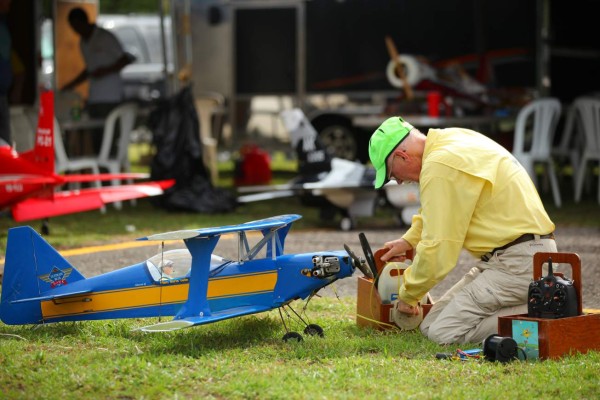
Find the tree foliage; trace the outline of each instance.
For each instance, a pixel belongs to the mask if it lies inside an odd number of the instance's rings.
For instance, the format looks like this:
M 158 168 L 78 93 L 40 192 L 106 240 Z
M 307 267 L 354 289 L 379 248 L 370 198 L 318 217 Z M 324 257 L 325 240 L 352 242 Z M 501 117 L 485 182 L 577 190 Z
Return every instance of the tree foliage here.
M 158 13 L 160 5 L 162 0 L 129 0 L 125 1 L 119 0 L 99 0 L 99 6 L 101 14 L 118 14 L 141 13 Z

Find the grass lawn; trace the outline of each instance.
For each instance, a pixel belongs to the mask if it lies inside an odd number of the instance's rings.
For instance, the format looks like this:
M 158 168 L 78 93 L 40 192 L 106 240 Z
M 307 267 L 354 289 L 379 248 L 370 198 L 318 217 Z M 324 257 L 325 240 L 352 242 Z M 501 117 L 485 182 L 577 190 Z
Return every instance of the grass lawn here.
M 478 360 L 436 360 L 436 352 L 455 353 L 457 346 L 438 346 L 414 332 L 383 332 L 358 328 L 355 323 L 355 300 L 351 298 L 335 299 L 317 298 L 310 303 L 308 316 L 325 329 L 325 337 L 307 337 L 300 343 L 286 343 L 281 340 L 283 329 L 276 311 L 168 333 L 146 334 L 131 330 L 150 322 L 146 320 L 100 321 L 49 325 L 33 328 L 0 325 L 0 397 L 8 399 L 78 399 L 83 398 L 118 399 L 176 399 L 180 398 L 247 399 L 382 399 L 388 398 L 417 399 L 512 399 L 537 397 L 545 399 L 597 399 L 600 353 L 571 356 L 557 361 L 531 362 L 524 361 L 502 364 Z M 476 348 L 473 344 L 462 349 Z

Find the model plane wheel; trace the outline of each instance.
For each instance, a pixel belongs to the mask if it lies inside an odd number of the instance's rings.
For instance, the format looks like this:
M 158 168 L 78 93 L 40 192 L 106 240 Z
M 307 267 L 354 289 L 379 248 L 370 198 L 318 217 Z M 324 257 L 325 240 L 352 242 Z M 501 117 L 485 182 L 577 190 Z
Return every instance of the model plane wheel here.
M 316 324 L 308 324 L 304 330 L 304 333 L 308 335 L 324 337 L 324 332 L 323 328 Z
M 298 342 L 302 342 L 303 340 L 303 338 L 299 333 L 295 332 L 291 331 L 293 332 L 288 332 L 283 336 L 282 340 L 285 342 L 294 341 Z
M 351 217 L 343 217 L 340 222 L 340 229 L 345 232 L 350 231 L 354 228 L 354 222 Z
M 49 223 L 48 220 L 44 220 L 42 223 L 41 230 L 42 235 L 48 236 L 50 233 Z
M 364 233 L 361 232 L 359 235 L 359 239 L 367 262 L 374 276 L 378 276 L 378 271 L 376 265 L 372 250 L 366 237 Z

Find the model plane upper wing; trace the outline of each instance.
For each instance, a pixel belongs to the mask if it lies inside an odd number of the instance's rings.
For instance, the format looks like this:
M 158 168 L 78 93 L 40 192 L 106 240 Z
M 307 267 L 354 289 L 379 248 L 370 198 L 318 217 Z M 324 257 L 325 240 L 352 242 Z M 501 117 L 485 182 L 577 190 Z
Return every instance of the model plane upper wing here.
M 140 240 L 162 240 L 185 239 L 189 239 L 197 237 L 209 237 L 216 236 L 227 233 L 256 230 L 261 231 L 274 228 L 282 228 L 303 217 L 301 215 L 293 214 L 287 214 L 244 223 L 242 224 L 208 228 L 203 228 L 195 230 L 184 230 L 161 233 L 137 239 Z
M 69 183 L 88 183 L 102 181 L 140 179 L 145 179 L 149 178 L 149 174 L 141 173 L 98 174 L 84 174 L 62 175 L 46 175 L 46 176 L 30 174 L 23 174 L 15 173 L 0 176 L 0 184 L 5 185 L 47 185 L 58 186 Z
M 61 179 L 66 183 L 82 183 L 100 181 L 120 180 L 137 179 L 145 179 L 149 178 L 149 174 L 143 173 L 120 173 L 116 174 L 106 173 L 100 174 L 78 174 L 60 175 Z

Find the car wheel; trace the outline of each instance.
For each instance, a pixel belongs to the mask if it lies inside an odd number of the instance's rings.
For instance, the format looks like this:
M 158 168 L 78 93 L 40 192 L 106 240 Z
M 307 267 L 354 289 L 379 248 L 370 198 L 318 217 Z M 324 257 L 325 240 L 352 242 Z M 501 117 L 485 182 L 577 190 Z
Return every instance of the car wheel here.
M 319 139 L 331 155 L 335 157 L 346 159 L 354 161 L 357 157 L 357 142 L 354 133 L 349 125 L 340 121 L 335 121 L 322 127 L 319 131 Z

